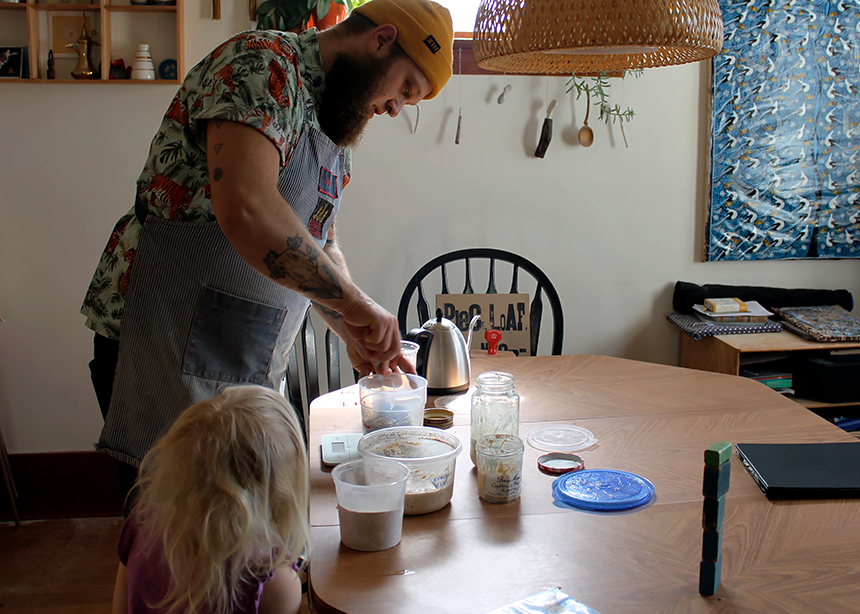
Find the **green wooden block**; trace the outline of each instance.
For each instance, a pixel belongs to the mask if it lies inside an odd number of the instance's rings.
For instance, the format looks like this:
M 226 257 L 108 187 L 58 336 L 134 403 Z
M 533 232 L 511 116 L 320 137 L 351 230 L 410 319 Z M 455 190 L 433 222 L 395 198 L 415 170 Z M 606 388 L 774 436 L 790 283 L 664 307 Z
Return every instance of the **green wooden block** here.
M 722 531 L 706 531 L 703 532 L 702 561 L 707 562 L 715 563 L 718 561 L 721 554 L 722 544 Z
M 708 531 L 721 531 L 725 515 L 726 503 L 725 495 L 717 498 L 704 498 L 703 506 L 702 525 L 703 530 Z
M 720 555 L 715 562 L 706 561 L 702 560 L 700 564 L 699 592 L 703 595 L 713 595 L 721 582 L 721 569 L 722 559 Z
M 718 441 L 704 451 L 704 461 L 707 466 L 717 467 L 730 460 L 733 449 L 731 443 L 724 441 Z
M 717 499 L 724 496 L 728 492 L 730 484 L 731 463 L 725 463 L 717 467 L 706 465 L 704 466 L 703 487 L 703 495 L 707 498 Z

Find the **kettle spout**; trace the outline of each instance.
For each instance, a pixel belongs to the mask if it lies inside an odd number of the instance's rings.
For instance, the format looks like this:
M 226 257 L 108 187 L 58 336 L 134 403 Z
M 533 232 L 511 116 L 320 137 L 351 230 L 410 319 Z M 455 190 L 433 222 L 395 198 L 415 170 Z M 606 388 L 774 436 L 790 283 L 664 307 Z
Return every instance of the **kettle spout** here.
M 466 340 L 467 354 L 471 347 L 472 337 L 474 330 L 474 325 L 481 317 L 480 313 L 473 316 L 470 322 L 468 335 Z

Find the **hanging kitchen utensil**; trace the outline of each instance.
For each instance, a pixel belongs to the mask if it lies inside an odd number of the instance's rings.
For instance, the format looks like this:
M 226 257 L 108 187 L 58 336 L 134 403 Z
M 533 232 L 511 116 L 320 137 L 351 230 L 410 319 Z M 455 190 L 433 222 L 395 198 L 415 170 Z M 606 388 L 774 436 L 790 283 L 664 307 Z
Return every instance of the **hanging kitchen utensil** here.
M 588 125 L 588 120 L 591 103 L 590 100 L 589 88 L 586 85 L 586 99 L 587 103 L 586 114 L 583 126 L 581 128 L 578 134 L 578 140 L 583 147 L 590 147 L 593 142 L 593 131 Z
M 455 140 L 455 144 L 459 145 L 460 141 L 461 129 L 463 113 L 462 102 L 462 96 L 461 92 L 462 88 L 462 48 L 460 48 L 458 58 L 458 97 L 460 101 L 460 105 Z
M 552 123 L 551 114 L 557 103 L 557 102 L 554 98 L 549 104 L 547 108 L 547 113 L 542 126 L 541 135 L 535 153 L 535 157 L 543 158 L 550 143 L 552 136 Z
M 509 92 L 511 91 L 512 87 L 510 84 L 506 84 L 502 92 L 500 94 L 497 100 L 497 103 L 500 104 L 504 103 Z

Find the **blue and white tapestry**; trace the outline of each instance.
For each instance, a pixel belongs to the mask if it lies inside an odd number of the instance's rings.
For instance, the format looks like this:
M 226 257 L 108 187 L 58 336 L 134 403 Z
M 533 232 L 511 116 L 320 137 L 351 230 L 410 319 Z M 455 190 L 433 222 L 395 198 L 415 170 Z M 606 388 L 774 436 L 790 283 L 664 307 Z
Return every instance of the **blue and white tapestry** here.
M 860 0 L 752 0 L 742 2 L 720 0 L 725 28 L 724 49 L 713 59 L 713 88 L 711 136 L 711 187 L 706 250 L 707 260 L 751 260 L 860 257 L 860 50 Z

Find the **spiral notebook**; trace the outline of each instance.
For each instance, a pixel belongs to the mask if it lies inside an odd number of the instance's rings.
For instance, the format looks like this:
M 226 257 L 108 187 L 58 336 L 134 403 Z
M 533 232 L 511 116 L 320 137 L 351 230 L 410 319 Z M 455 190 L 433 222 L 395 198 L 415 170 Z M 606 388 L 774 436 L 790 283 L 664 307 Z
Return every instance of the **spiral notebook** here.
M 860 497 L 860 441 L 833 443 L 775 443 L 771 444 L 741 443 L 735 445 L 737 455 L 768 499 L 839 498 L 851 498 Z

